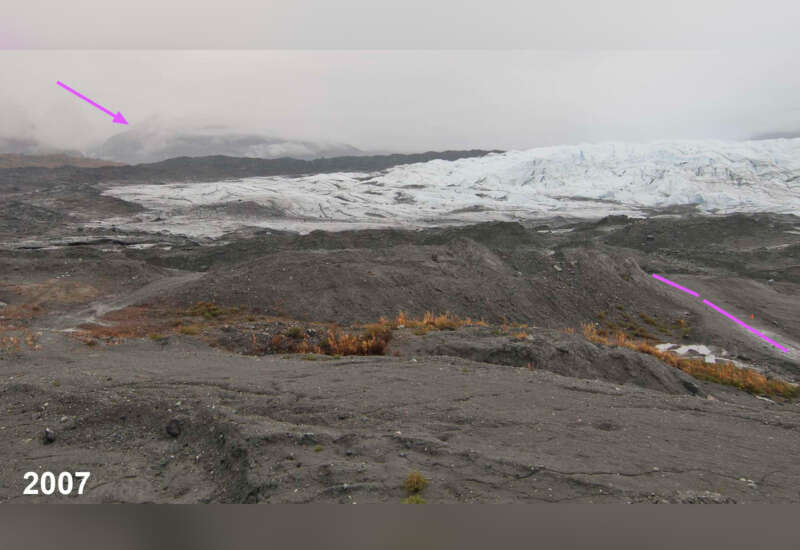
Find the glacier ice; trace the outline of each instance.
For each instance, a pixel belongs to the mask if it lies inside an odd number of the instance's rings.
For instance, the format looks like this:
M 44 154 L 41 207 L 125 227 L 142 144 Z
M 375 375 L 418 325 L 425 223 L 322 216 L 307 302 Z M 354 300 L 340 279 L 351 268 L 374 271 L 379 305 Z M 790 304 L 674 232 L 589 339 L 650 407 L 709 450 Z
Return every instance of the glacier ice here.
M 429 224 L 521 219 L 556 215 L 592 217 L 614 214 L 640 215 L 648 209 L 689 204 L 706 213 L 761 212 L 800 213 L 800 138 L 739 142 L 711 141 L 665 141 L 645 144 L 611 143 L 548 147 L 448 161 L 440 160 L 399 166 L 376 173 L 335 173 L 290 177 L 259 177 L 208 183 L 178 183 L 162 185 L 132 185 L 110 188 L 107 194 L 138 203 L 155 210 L 168 212 L 183 223 L 185 232 L 212 230 L 207 218 L 193 231 L 192 207 L 238 201 L 250 201 L 282 210 L 286 216 L 272 219 L 226 220 L 226 224 L 308 229 L 338 225 L 382 226 L 393 225 L 424 226 Z

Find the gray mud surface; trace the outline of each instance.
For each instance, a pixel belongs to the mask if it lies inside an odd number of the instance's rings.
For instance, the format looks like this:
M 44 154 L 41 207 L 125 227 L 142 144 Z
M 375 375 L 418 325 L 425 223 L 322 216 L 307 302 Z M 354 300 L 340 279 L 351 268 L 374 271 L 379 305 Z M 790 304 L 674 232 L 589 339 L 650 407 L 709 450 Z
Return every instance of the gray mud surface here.
M 409 472 L 419 470 L 431 481 L 422 496 L 429 502 L 798 502 L 796 451 L 800 445 L 800 409 L 795 405 L 774 405 L 733 390 L 713 389 L 715 400 L 556 375 L 546 371 L 487 364 L 450 357 L 366 358 L 308 361 L 271 356 L 253 359 L 210 349 L 176 338 L 165 345 L 140 340 L 96 350 L 60 342 L 46 355 L 33 353 L 2 365 L 3 450 L 0 471 L 0 498 L 6 502 L 399 502 L 406 497 L 402 484 Z M 80 497 L 21 496 L 24 471 L 91 471 L 87 493 Z M 46 426 L 55 431 L 56 440 L 46 446 L 39 437 Z M 173 420 L 180 426 L 176 438 L 165 431 Z
M 553 219 L 416 230 L 315 231 L 306 235 L 258 228 L 202 242 L 175 235 L 94 229 L 91 221 L 136 212 L 137 206 L 98 194 L 108 178 L 134 179 L 148 171 L 170 175 L 170 161 L 145 168 L 125 167 L 0 170 L 0 365 L 0 502 L 400 502 L 408 496 L 402 485 L 410 471 L 420 471 L 431 483 L 419 494 L 428 502 L 800 502 L 800 407 L 797 400 L 762 399 L 728 386 L 696 380 L 651 355 L 590 342 L 581 335 L 582 324 L 659 343 L 708 346 L 716 355 L 790 382 L 800 382 L 800 217 L 770 215 L 698 216 L 690 211 L 653 212 L 647 220 L 617 216 L 596 220 Z M 416 318 L 428 311 L 482 319 L 489 325 L 437 331 L 395 330 L 383 356 L 332 356 L 284 353 L 268 344 L 289 330 L 373 323 L 403 311 Z M 187 310 L 201 301 L 242 312 L 233 322 L 197 319 L 198 334 L 172 332 L 88 343 L 75 336 L 88 322 L 113 329 L 112 313 Z M 90 471 L 92 475 L 83 496 L 25 496 L 23 475 L 29 471 Z M 704 297 L 788 348 L 784 354 L 702 304 Z M 651 278 L 655 272 L 701 293 L 699 300 Z M 273 213 L 245 204 L 234 207 L 249 217 Z M 184 168 L 202 173 L 204 159 Z

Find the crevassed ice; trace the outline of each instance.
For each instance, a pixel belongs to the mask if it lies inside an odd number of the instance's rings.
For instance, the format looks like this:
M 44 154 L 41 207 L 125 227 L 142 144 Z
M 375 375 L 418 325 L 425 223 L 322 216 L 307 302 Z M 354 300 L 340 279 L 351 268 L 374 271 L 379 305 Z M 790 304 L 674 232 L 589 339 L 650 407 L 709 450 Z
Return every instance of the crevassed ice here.
M 158 210 L 175 211 L 190 218 L 193 207 L 250 200 L 284 213 L 280 217 L 319 221 L 361 222 L 380 225 L 401 223 L 525 218 L 540 215 L 600 216 L 615 213 L 634 214 L 644 208 L 694 204 L 702 211 L 716 213 L 769 211 L 791 213 L 800 211 L 800 139 L 740 142 L 704 141 L 669 141 L 646 144 L 613 143 L 540 148 L 451 161 L 440 160 L 400 166 L 378 173 L 340 173 L 293 177 L 265 177 L 207 183 L 126 186 L 109 189 L 108 194 Z M 281 226 L 277 220 L 247 220 L 246 225 Z

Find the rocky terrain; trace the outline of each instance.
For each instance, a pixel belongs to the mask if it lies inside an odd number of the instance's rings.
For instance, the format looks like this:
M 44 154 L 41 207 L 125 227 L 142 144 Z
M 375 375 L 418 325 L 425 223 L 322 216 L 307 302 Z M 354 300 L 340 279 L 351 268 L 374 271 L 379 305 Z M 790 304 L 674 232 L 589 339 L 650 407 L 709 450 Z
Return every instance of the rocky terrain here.
M 424 171 L 401 164 L 436 158 L 434 153 L 413 157 L 358 157 L 309 161 L 218 158 L 178 159 L 143 166 L 0 169 L 0 412 L 0 502 L 690 502 L 799 502 L 796 459 L 800 440 L 800 216 L 764 210 L 714 214 L 690 204 L 654 204 L 638 214 L 585 217 L 552 213 L 505 220 L 341 228 L 310 219 L 302 232 L 269 221 L 286 216 L 261 200 L 204 203 L 207 219 L 234 218 L 240 221 L 211 237 L 160 228 L 173 218 L 116 191 L 131 185 L 172 185 L 247 177 L 288 177 L 384 170 L 386 175 Z M 90 471 L 84 495 L 23 495 L 25 472 Z M 708 299 L 786 348 L 784 352 L 706 306 Z M 654 272 L 699 293 L 700 300 L 652 278 Z M 113 221 L 138 216 L 148 222 L 136 228 Z M 481 157 L 485 152 L 443 153 L 442 158 Z

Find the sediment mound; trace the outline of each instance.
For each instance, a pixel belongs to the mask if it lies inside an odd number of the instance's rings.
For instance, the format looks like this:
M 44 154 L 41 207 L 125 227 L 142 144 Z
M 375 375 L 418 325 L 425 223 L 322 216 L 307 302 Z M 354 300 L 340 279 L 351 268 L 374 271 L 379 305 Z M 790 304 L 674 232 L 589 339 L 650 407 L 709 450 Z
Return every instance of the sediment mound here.
M 693 378 L 653 357 L 623 348 L 608 348 L 591 343 L 581 336 L 543 329 L 539 330 L 519 341 L 510 340 L 508 336 L 492 336 L 486 328 L 466 328 L 455 332 L 431 332 L 422 337 L 409 337 L 393 343 L 392 349 L 402 350 L 402 355 L 423 356 L 451 356 L 487 363 L 546 370 L 565 376 L 588 379 L 598 379 L 619 384 L 631 384 L 672 394 L 703 394 Z
M 450 241 L 435 245 L 404 245 L 382 248 L 329 250 L 280 251 L 237 264 L 213 268 L 198 281 L 166 299 L 181 306 L 203 301 L 306 320 L 343 323 L 368 322 L 383 316 L 392 317 L 402 310 L 412 315 L 449 311 L 463 317 L 482 318 L 490 322 L 515 321 L 555 327 L 576 326 L 615 303 L 632 305 L 645 309 L 655 307 L 659 300 L 640 289 L 647 276 L 632 260 L 613 257 L 596 250 L 549 251 L 533 245 L 515 249 L 513 253 L 496 252 L 470 239 L 457 237 Z

